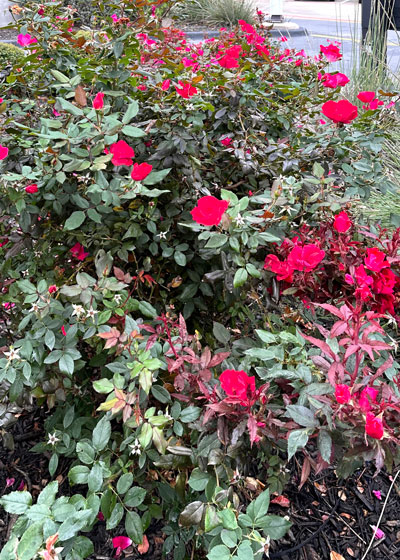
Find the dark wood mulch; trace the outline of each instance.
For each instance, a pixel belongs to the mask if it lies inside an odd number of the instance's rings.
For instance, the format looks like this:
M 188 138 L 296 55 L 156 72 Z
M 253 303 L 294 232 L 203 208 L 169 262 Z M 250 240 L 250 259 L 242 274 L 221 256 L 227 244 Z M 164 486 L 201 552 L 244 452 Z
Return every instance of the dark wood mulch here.
M 332 468 L 317 476 L 311 476 L 299 492 L 299 486 L 301 465 L 294 461 L 291 481 L 283 493 L 290 500 L 290 508 L 285 508 L 272 504 L 269 512 L 288 516 L 294 524 L 288 534 L 281 540 L 272 542 L 270 548 L 270 559 L 279 558 L 283 560 L 331 560 L 331 552 L 336 552 L 346 560 L 361 559 L 370 541 L 373 531 L 370 525 L 376 525 L 392 480 L 391 475 L 384 470 L 376 476 L 372 465 L 358 471 L 347 481 L 339 482 Z M 35 497 L 49 481 L 47 457 L 42 454 L 29 453 L 30 448 L 44 438 L 43 427 L 44 413 L 40 411 L 35 413 L 22 415 L 11 429 L 15 444 L 14 449 L 6 449 L 0 441 L 0 495 L 16 490 L 22 483 Z M 400 559 L 400 485 L 396 483 L 389 497 L 380 526 L 386 537 L 375 541 L 367 559 L 371 560 Z M 124 534 L 123 528 L 106 531 L 105 522 L 99 521 L 88 536 L 94 542 L 95 552 L 90 560 L 107 560 L 113 557 L 112 537 L 118 534 Z M 146 532 L 150 547 L 146 554 L 140 555 L 135 548 L 125 550 L 127 560 L 160 560 L 163 540 L 162 523 L 158 522 Z M 70 462 L 61 459 L 57 474 L 62 494 L 70 495 L 76 488 L 70 487 L 66 478 Z M 3 513 L 0 519 L 0 551 L 8 539 L 15 517 Z M 381 501 L 373 494 L 373 490 L 381 492 Z M 6 479 L 16 479 L 12 485 L 7 487 Z

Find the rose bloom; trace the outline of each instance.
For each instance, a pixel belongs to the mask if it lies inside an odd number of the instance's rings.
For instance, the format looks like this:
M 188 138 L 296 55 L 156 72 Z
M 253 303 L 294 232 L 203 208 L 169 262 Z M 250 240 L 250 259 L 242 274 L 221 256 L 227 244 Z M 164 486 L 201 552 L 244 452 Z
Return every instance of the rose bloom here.
M 255 377 L 250 377 L 244 371 L 230 370 L 226 370 L 221 374 L 220 379 L 221 387 L 229 397 L 239 399 L 240 404 L 247 405 L 252 396 L 255 392 Z
M 374 403 L 376 402 L 377 397 L 379 393 L 379 390 L 372 387 L 368 387 L 364 389 L 363 390 L 358 400 L 358 403 L 360 407 L 363 412 L 369 412 L 371 408 L 371 406 L 370 401 Z
M 97 93 L 93 101 L 93 107 L 96 111 L 97 110 L 103 109 L 104 105 L 104 93 L 102 92 L 98 92 L 100 93 Z
M 218 61 L 218 64 L 222 67 L 227 69 L 238 68 L 239 64 L 238 59 L 235 58 L 226 54 L 227 55 L 222 56 Z
M 28 46 L 31 44 L 37 43 L 37 39 L 28 34 L 22 35 L 24 34 L 19 34 L 17 38 L 17 42 L 18 42 L 20 46 L 25 47 L 23 46 Z
M 351 219 L 350 221 L 349 217 L 345 211 L 343 211 L 336 215 L 335 217 L 333 226 L 336 231 L 340 233 L 345 233 L 351 228 L 352 224 Z
M 277 281 L 285 281 L 291 283 L 293 279 L 293 268 L 289 265 L 287 261 L 280 261 L 277 256 L 273 254 L 266 255 L 266 257 L 264 265 L 264 269 L 269 270 L 277 274 Z
M 38 192 L 38 188 L 37 184 L 31 184 L 25 187 L 25 192 L 29 194 L 34 194 Z
M 9 151 L 7 147 L 0 145 L 0 161 L 5 159 L 8 155 Z
M 152 169 L 152 165 L 149 164 L 145 162 L 144 163 L 138 164 L 139 163 L 134 163 L 132 172 L 131 173 L 131 178 L 136 181 L 141 181 L 143 180 L 151 173 Z
M 380 272 L 382 269 L 390 266 L 386 260 L 386 255 L 381 251 L 377 248 L 367 248 L 367 256 L 364 260 L 365 267 L 374 272 Z
M 385 268 L 380 272 L 378 277 L 374 278 L 373 291 L 377 294 L 383 294 L 388 295 L 392 294 L 397 281 L 397 277 L 390 268 Z
M 78 242 L 70 249 L 71 254 L 78 260 L 83 261 L 89 254 L 89 253 L 84 251 L 84 247 Z
M 350 389 L 347 385 L 343 384 L 339 384 L 335 386 L 335 397 L 338 403 L 341 404 L 347 404 L 351 399 L 351 394 Z
M 51 294 L 57 291 L 57 286 L 55 285 L 50 285 L 48 289 L 48 292 Z
M 299 246 L 294 247 L 288 257 L 287 261 L 290 266 L 295 270 L 309 272 L 316 268 L 323 259 L 326 253 L 318 247 L 318 246 L 314 244 L 309 245 Z
M 339 60 L 343 57 L 342 56 L 338 47 L 334 45 L 331 44 L 327 46 L 321 45 L 320 44 L 320 49 L 321 53 L 325 55 L 326 59 L 330 62 L 334 62 Z
M 112 162 L 115 166 L 119 166 L 124 165 L 129 166 L 133 164 L 132 158 L 135 156 L 135 152 L 124 140 L 120 140 L 110 146 L 109 152 L 113 154 Z
M 384 433 L 384 429 L 382 419 L 378 417 L 375 417 L 373 413 L 367 411 L 365 429 L 366 434 L 375 439 L 379 440 L 383 438 Z
M 364 92 L 360 92 L 357 96 L 358 99 L 364 103 L 369 103 L 373 101 L 375 97 L 375 92 L 373 91 L 362 91 Z
M 229 202 L 224 200 L 220 200 L 213 196 L 204 196 L 198 200 L 197 205 L 191 212 L 192 217 L 194 221 L 202 225 L 211 226 L 218 225 L 220 222 L 224 213 L 228 209 Z
M 255 33 L 255 30 L 253 26 L 249 24 L 244 20 L 238 20 L 238 22 L 240 26 L 242 31 L 246 33 Z
M 197 88 L 196 88 L 189 83 L 180 81 L 178 83 L 180 87 L 175 86 L 175 87 L 177 94 L 181 96 L 182 98 L 187 99 L 197 94 L 198 93 Z
M 232 138 L 226 137 L 220 140 L 221 144 L 225 147 L 228 147 L 232 142 Z
M 348 124 L 357 117 L 358 113 L 358 108 L 346 100 L 341 100 L 337 102 L 330 100 L 322 105 L 322 113 L 331 120 L 336 123 L 341 123 Z
M 170 86 L 170 81 L 171 83 L 170 79 L 169 79 L 162 81 L 161 89 L 164 91 L 168 90 Z
M 339 72 L 335 74 L 325 74 L 322 78 L 324 88 L 325 87 L 333 89 L 344 86 L 345 85 L 350 81 L 349 78 L 344 74 Z

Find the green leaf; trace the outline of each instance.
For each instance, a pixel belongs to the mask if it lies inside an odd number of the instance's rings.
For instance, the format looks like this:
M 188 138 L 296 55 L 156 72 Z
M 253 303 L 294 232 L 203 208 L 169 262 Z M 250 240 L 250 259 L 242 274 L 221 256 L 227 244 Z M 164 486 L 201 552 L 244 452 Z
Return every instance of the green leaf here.
M 124 473 L 119 479 L 117 483 L 117 487 L 116 488 L 119 495 L 125 494 L 128 491 L 131 486 L 133 482 L 133 474 L 131 473 Z
M 130 507 L 136 507 L 140 505 L 144 500 L 146 496 L 146 490 L 137 486 L 136 486 L 129 489 L 125 496 L 124 501 L 125 506 Z
M 276 341 L 276 336 L 272 333 L 268 331 L 256 329 L 255 331 L 256 333 L 262 341 L 268 344 L 273 343 Z
M 58 530 L 59 538 L 60 541 L 64 541 L 72 538 L 76 536 L 78 532 L 84 528 L 88 523 L 89 519 L 92 514 L 91 510 L 83 510 L 78 512 L 74 515 L 64 521 L 60 526 Z
M 122 119 L 123 124 L 127 124 L 138 114 L 139 108 L 138 102 L 134 99 L 129 105 Z
M 308 441 L 308 429 L 297 429 L 299 430 L 294 430 L 290 432 L 288 439 L 288 461 L 292 458 L 298 449 L 305 447 Z
M 54 332 L 48 329 L 46 332 L 44 340 L 45 344 L 49 349 L 49 350 L 53 350 L 55 343 L 55 337 Z
M 187 423 L 192 422 L 198 419 L 201 413 L 201 409 L 198 407 L 190 406 L 181 411 L 180 419 L 183 423 Z
M 9 540 L 8 541 L 4 546 L 0 552 L 0 560 L 15 560 L 15 552 L 17 548 L 18 542 L 18 538 L 15 536 L 10 536 Z
M 41 546 L 43 542 L 43 521 L 39 521 L 31 525 L 24 531 L 17 549 L 17 556 L 19 560 L 31 560 L 37 553 Z
M 220 535 L 222 541 L 228 548 L 232 548 L 236 546 L 237 544 L 237 536 L 235 531 L 233 530 L 223 529 Z
M 160 402 L 164 404 L 171 401 L 171 398 L 169 392 L 163 387 L 159 385 L 152 385 L 151 390 L 152 395 Z
M 246 269 L 247 271 L 250 275 L 251 276 L 255 278 L 261 278 L 261 271 L 252 264 L 251 263 L 247 263 L 249 264 L 246 264 Z
M 228 547 L 224 545 L 217 545 L 216 547 L 215 545 L 207 555 L 207 559 L 210 560 L 228 560 L 231 558 L 230 551 Z
M 220 521 L 217 515 L 215 507 L 211 505 L 208 505 L 206 509 L 205 518 L 205 532 L 209 532 L 219 525 L 220 525 Z
M 269 488 L 260 494 L 255 500 L 251 502 L 247 508 L 246 513 L 251 519 L 255 522 L 265 515 L 268 511 L 269 506 L 270 502 L 270 497 Z
M 125 125 L 121 130 L 122 133 L 129 137 L 138 138 L 145 136 L 145 132 L 139 128 L 134 126 L 129 125 Z
M 101 466 L 99 463 L 95 463 L 92 468 L 88 476 L 88 487 L 90 492 L 96 492 L 100 490 L 103 482 L 103 471 Z
M 51 74 L 61 83 L 69 83 L 69 78 L 67 77 L 59 71 L 54 69 L 50 69 Z
M 291 522 L 283 517 L 278 516 L 274 515 L 269 515 L 262 520 L 262 524 L 257 525 L 273 540 L 281 539 L 284 536 L 291 526 Z
M 226 509 L 219 511 L 217 515 L 221 521 L 224 528 L 225 529 L 231 530 L 235 530 L 238 526 L 236 517 L 234 512 L 230 509 L 226 508 Z
M 184 527 L 190 527 L 200 524 L 202 517 L 204 509 L 205 504 L 200 501 L 194 501 L 186 506 L 182 512 L 179 517 L 179 523 Z
M 168 175 L 171 170 L 171 168 L 167 168 L 162 170 L 156 171 L 152 171 L 142 182 L 143 185 L 150 186 L 156 184 L 160 182 Z
M 228 240 L 228 236 L 224 234 L 216 233 L 212 233 L 207 242 L 205 246 L 205 248 L 210 248 L 208 249 L 216 248 L 220 248 L 224 246 L 227 242 Z
M 38 521 L 44 522 L 47 517 L 50 521 L 51 515 L 50 506 L 43 504 L 33 504 L 28 510 L 25 515 L 30 520 L 34 522 L 40 522 Z
M 50 459 L 48 466 L 48 468 L 50 476 L 53 476 L 55 473 L 57 469 L 58 465 L 58 455 L 57 453 L 53 453 Z
M 241 268 L 236 271 L 234 278 L 233 283 L 234 288 L 238 288 L 244 285 L 248 278 L 248 273 L 246 269 L 245 268 Z
M 44 504 L 48 506 L 50 506 L 54 503 L 56 494 L 57 494 L 58 490 L 58 482 L 56 481 L 52 481 L 41 491 L 38 497 L 37 502 L 38 505 Z
M 98 451 L 103 450 L 107 445 L 111 435 L 111 423 L 104 415 L 97 424 L 93 431 L 92 440 L 94 448 Z
M 84 114 L 83 110 L 74 105 L 65 99 L 61 97 L 58 97 L 57 100 L 63 110 L 75 116 L 83 116 Z
M 324 176 L 325 172 L 323 167 L 317 162 L 315 162 L 313 166 L 313 175 L 319 179 L 320 179 Z
M 318 449 L 321 455 L 322 459 L 328 463 L 332 462 L 331 461 L 332 447 L 332 439 L 329 433 L 325 430 L 320 430 L 318 437 Z
M 120 522 L 124 514 L 124 510 L 122 505 L 118 502 L 117 502 L 111 512 L 109 519 L 107 519 L 106 525 L 106 529 L 109 530 L 115 528 Z
M 214 321 L 213 324 L 213 334 L 216 339 L 220 342 L 225 345 L 230 341 L 231 335 L 229 331 L 225 326 L 220 323 Z
M 94 461 L 95 456 L 95 452 L 93 448 L 89 442 L 87 441 L 82 440 L 78 442 L 76 446 L 76 450 L 78 457 L 80 461 L 86 464 L 92 464 Z
M 310 428 L 318 426 L 318 422 L 315 418 L 314 413 L 309 409 L 303 406 L 299 405 L 288 405 L 286 408 L 286 416 L 290 417 L 298 424 L 305 427 Z
M 70 355 L 66 354 L 63 354 L 59 361 L 59 368 L 62 373 L 65 373 L 69 375 L 72 375 L 74 371 L 74 361 Z
M 209 474 L 200 470 L 197 466 L 192 472 L 188 482 L 189 485 L 193 490 L 201 492 L 205 489 L 210 478 Z
M 139 304 L 139 311 L 145 316 L 150 318 L 154 318 L 158 315 L 156 310 L 149 302 L 145 301 L 140 301 Z
M 4 508 L 6 512 L 19 515 L 24 513 L 32 503 L 32 497 L 30 493 L 25 491 L 15 491 L 3 496 L 0 500 L 0 505 Z
M 86 484 L 88 480 L 88 476 L 90 471 L 88 467 L 83 465 L 78 465 L 71 468 L 68 474 L 68 477 L 71 485 L 76 484 Z
M 141 544 L 143 540 L 143 530 L 142 521 L 139 515 L 135 512 L 128 511 L 126 515 L 125 522 L 125 529 L 128 536 L 137 544 Z
M 108 394 L 114 390 L 114 385 L 110 380 L 106 378 L 103 378 L 94 382 L 93 381 L 93 386 L 96 392 L 104 394 Z

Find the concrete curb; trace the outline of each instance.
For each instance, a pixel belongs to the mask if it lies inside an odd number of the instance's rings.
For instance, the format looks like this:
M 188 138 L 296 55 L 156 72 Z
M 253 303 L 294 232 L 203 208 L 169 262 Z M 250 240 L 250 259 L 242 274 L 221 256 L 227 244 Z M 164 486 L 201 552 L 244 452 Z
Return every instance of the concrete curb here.
M 22 49 L 22 48 L 18 43 L 16 39 L 0 39 L 0 43 L 11 44 L 18 47 Z

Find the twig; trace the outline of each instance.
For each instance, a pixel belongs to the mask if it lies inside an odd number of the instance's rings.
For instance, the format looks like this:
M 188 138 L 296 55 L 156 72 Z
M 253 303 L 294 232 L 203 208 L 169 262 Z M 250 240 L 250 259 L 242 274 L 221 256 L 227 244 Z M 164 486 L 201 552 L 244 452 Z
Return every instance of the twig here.
M 376 525 L 372 536 L 368 546 L 363 556 L 362 556 L 361 560 L 365 560 L 374 542 L 375 536 L 379 528 L 389 497 L 397 479 L 400 473 L 400 469 L 393 479 L 381 511 L 378 521 Z
M 336 514 L 337 519 L 344 523 L 357 537 L 360 540 L 365 544 L 367 544 L 366 542 L 344 519 L 336 513 L 335 516 Z

